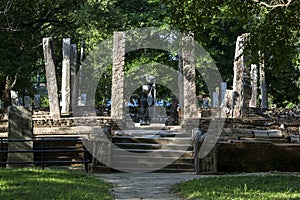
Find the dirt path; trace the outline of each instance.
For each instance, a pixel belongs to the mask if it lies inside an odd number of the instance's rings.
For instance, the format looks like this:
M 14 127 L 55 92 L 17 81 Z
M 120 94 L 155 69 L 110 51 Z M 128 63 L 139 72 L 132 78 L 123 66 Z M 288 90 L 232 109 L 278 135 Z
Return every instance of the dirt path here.
M 148 200 L 182 200 L 171 191 L 171 186 L 177 183 L 197 178 L 200 177 L 196 175 L 191 173 L 112 173 L 110 174 L 96 174 L 96 176 L 106 182 L 113 184 L 112 194 L 116 200 L 122 199 L 131 200 L 141 200 L 139 199 Z
M 183 200 L 179 196 L 175 194 L 171 190 L 172 185 L 189 180 L 202 178 L 216 176 L 238 176 L 261 175 L 292 174 L 296 176 L 300 176 L 300 173 L 282 172 L 258 172 L 256 173 L 242 173 L 238 174 L 216 175 L 196 175 L 193 173 L 122 173 L 100 174 L 94 174 L 99 178 L 106 182 L 113 184 L 114 186 L 111 192 L 115 199 L 118 200 L 122 199 L 129 200 Z

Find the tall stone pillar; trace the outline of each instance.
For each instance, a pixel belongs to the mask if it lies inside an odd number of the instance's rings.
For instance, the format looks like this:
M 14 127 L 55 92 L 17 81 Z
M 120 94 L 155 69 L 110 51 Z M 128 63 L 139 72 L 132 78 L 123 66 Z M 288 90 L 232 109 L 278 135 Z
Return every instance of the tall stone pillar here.
M 31 107 L 16 106 L 12 106 L 8 108 L 8 124 L 9 122 L 8 131 L 8 150 L 13 151 L 33 151 L 33 141 L 30 141 L 33 137 L 32 114 Z M 8 168 L 21 167 L 32 166 L 32 164 L 23 164 L 27 162 L 30 163 L 34 161 L 33 152 L 25 152 L 27 153 L 19 152 L 12 152 L 8 154 L 8 162 L 15 162 L 13 163 L 22 162 L 24 163 L 20 164 L 8 164 L 7 166 Z M 21 141 L 23 140 L 29 140 L 27 141 Z
M 246 109 L 249 108 L 249 104 L 251 96 L 251 90 L 249 80 L 250 82 L 250 75 L 249 77 L 250 72 L 248 73 L 249 69 L 246 69 L 245 62 L 245 57 L 244 52 L 245 44 L 250 34 L 246 33 L 238 37 L 236 43 L 236 47 L 234 63 L 234 71 L 233 86 L 233 90 L 235 93 L 235 99 L 233 111 L 233 117 L 235 118 L 239 118 L 246 114 L 245 113 Z
M 63 38 L 63 52 L 62 71 L 62 81 L 61 92 L 62 104 L 61 113 L 64 114 L 68 114 L 70 113 L 70 109 L 71 91 L 71 83 L 70 85 L 71 80 L 70 75 L 71 71 L 70 66 L 70 57 L 71 43 L 70 45 L 71 39 L 69 38 Z
M 196 76 L 195 71 L 195 66 L 194 43 L 194 35 L 191 33 L 187 34 L 189 35 L 184 35 L 182 38 L 183 45 L 182 46 L 182 50 L 183 72 L 184 85 L 183 94 L 184 98 L 183 107 L 183 116 L 184 120 L 186 120 L 190 118 L 197 118 L 197 109 L 196 88 L 195 80 Z
M 70 75 L 71 75 L 70 79 L 71 85 L 70 84 L 71 90 L 71 94 L 70 92 L 71 98 L 70 96 L 71 102 L 70 107 L 71 105 L 70 111 L 72 111 L 72 106 L 75 105 L 78 96 L 77 93 L 76 77 L 77 67 L 77 46 L 76 44 L 72 44 L 71 46 L 70 61 Z
M 58 92 L 55 65 L 54 51 L 53 40 L 52 38 L 43 38 L 43 49 L 44 53 L 45 67 L 47 84 L 48 96 L 49 100 L 50 114 L 52 118 L 60 118 L 60 106 L 58 96 Z
M 257 94 L 258 96 L 257 91 L 258 87 L 257 80 L 257 73 L 258 75 L 257 69 L 257 65 L 255 64 L 251 64 L 251 73 L 250 71 L 251 77 L 251 84 L 252 90 L 251 99 L 249 105 L 249 107 L 256 108 L 257 106 Z
M 265 70 L 264 55 L 260 52 L 259 51 L 260 61 L 259 68 L 260 78 L 260 82 L 261 98 L 261 108 L 264 109 L 268 108 L 268 99 L 267 92 L 266 81 Z
M 124 76 L 125 54 L 125 32 L 114 32 L 113 51 L 113 59 L 112 80 L 112 91 L 111 96 L 112 100 L 111 105 L 111 117 L 116 120 L 123 120 L 125 116 L 124 115 Z
M 227 82 L 221 82 L 220 85 L 220 102 L 222 106 L 223 104 L 223 102 L 225 98 L 227 87 Z

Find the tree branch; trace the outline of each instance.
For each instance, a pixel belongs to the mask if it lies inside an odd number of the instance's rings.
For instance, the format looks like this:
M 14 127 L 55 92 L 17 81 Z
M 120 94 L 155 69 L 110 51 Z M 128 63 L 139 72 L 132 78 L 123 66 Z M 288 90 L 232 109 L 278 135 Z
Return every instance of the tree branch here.
M 274 9 L 278 7 L 288 7 L 291 3 L 293 0 L 289 0 L 285 3 L 284 1 L 280 1 L 283 3 L 273 4 L 267 3 L 263 1 L 257 0 L 252 0 L 253 2 L 258 3 L 268 8 Z
M 18 76 L 18 72 L 17 72 L 14 77 L 14 79 L 11 85 L 11 87 L 12 89 L 15 85 L 17 81 Z
M 1 14 L 7 15 L 6 14 L 12 5 L 13 1 L 8 1 L 4 10 L 5 11 L 0 11 L 0 15 Z

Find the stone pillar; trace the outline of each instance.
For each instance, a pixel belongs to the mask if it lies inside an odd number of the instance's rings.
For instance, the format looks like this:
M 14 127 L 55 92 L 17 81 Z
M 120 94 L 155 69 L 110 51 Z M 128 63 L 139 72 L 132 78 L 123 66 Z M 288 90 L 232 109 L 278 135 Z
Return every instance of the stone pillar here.
M 226 113 L 227 117 L 233 117 L 233 113 L 234 101 L 234 91 L 232 90 L 228 90 L 227 88 L 225 95 L 223 103 L 223 106 L 227 107 L 226 108 Z
M 251 64 L 251 73 L 250 71 L 251 79 L 251 84 L 252 90 L 250 104 L 249 102 L 249 107 L 256 108 L 257 106 L 257 87 L 258 89 L 257 82 L 257 65 L 255 64 Z
M 77 73 L 76 86 L 76 91 L 74 88 L 73 92 L 76 93 L 73 95 L 75 99 L 75 102 L 72 102 L 74 106 L 78 107 L 78 106 L 82 106 L 81 99 L 81 95 L 83 92 L 80 86 L 82 84 L 83 80 L 83 67 L 82 63 L 84 62 L 85 56 L 85 43 L 83 40 L 81 45 L 80 52 L 80 59 L 79 64 L 80 62 L 79 68 Z M 73 109 L 75 108 L 73 106 Z
M 112 92 L 111 96 L 112 100 L 111 107 L 111 117 L 116 120 L 123 120 L 124 118 L 124 76 L 125 54 L 125 32 L 114 32 L 113 51 L 113 59 L 112 80 Z
M 31 100 L 30 96 L 24 96 L 24 106 L 27 107 L 31 107 Z
M 195 67 L 194 46 L 194 35 L 191 33 L 187 35 L 184 35 L 182 38 L 183 45 L 181 46 L 183 47 L 182 51 L 183 71 L 184 86 L 183 93 L 184 100 L 183 105 L 183 119 L 186 120 L 189 118 L 197 118 L 197 103 L 196 94 L 195 73 Z
M 34 108 L 35 108 L 39 109 L 41 106 L 40 99 L 40 95 L 39 94 L 35 94 L 34 97 Z
M 32 114 L 31 108 L 20 106 L 16 107 L 12 106 L 8 108 L 8 124 L 9 122 L 8 131 L 8 150 L 22 150 L 33 151 L 33 141 L 13 141 L 16 140 L 31 140 L 33 137 Z M 8 162 L 33 162 L 34 160 L 33 152 L 21 153 L 17 153 L 11 152 L 13 153 L 8 153 Z M 32 166 L 31 164 L 15 164 L 13 165 L 8 163 L 7 168 L 21 167 Z
M 245 109 L 249 106 L 249 102 L 246 104 L 247 101 L 250 101 L 248 97 L 250 92 L 248 90 L 247 76 L 245 62 L 244 47 L 246 42 L 249 35 L 250 34 L 246 33 L 238 37 L 236 42 L 236 46 L 234 64 L 234 73 L 233 86 L 233 90 L 236 94 L 236 96 L 233 111 L 233 117 L 236 118 L 241 118 L 244 114 Z
M 70 107 L 70 111 L 72 111 L 72 105 L 75 105 L 78 97 L 76 80 L 77 64 L 77 46 L 76 44 L 72 44 L 71 46 L 70 59 L 70 75 L 71 75 L 70 79 L 71 83 L 70 86 L 71 94 L 70 92 L 71 98 L 70 96 L 71 102 Z
M 70 45 L 71 39 L 69 38 L 63 38 L 63 47 L 62 51 L 63 51 L 62 71 L 62 76 L 61 95 L 62 104 L 61 113 L 64 114 L 69 114 L 70 112 L 70 106 L 71 90 L 70 81 L 71 83 L 70 74 L 70 57 L 71 43 Z
M 222 102 L 224 101 L 227 87 L 227 82 L 221 82 L 220 87 L 220 102 L 222 106 L 224 104 Z
M 219 97 L 218 92 L 213 92 L 213 102 L 212 107 L 216 108 L 219 107 Z
M 56 80 L 55 63 L 54 52 L 53 39 L 51 38 L 43 38 L 43 46 L 45 65 L 46 77 L 47 83 L 47 87 L 49 100 L 50 114 L 52 118 L 60 118 L 60 108 L 58 96 L 57 79 Z
M 179 56 L 178 61 L 178 88 L 179 89 L 178 93 L 178 97 L 179 103 L 181 106 L 180 110 L 181 109 L 182 111 L 182 106 L 184 102 L 183 91 L 184 86 L 183 85 L 183 65 L 182 56 Z
M 259 69 L 260 77 L 260 82 L 261 98 L 261 108 L 264 109 L 268 108 L 268 103 L 267 92 L 266 81 L 265 70 L 264 57 L 262 53 L 260 52 L 259 51 L 260 61 Z

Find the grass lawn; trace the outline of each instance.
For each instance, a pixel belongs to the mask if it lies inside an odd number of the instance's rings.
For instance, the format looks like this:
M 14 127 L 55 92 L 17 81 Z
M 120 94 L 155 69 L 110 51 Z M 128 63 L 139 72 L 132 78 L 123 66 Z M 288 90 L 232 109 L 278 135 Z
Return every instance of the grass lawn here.
M 54 199 L 59 200 L 66 199 L 70 200 L 83 199 L 105 200 L 112 199 L 108 191 L 111 186 L 84 172 L 78 171 L 56 170 L 27 169 L 13 169 L 15 170 L 0 169 L 0 200 L 15 200 L 20 199 L 24 200 L 26 199 L 30 200 L 41 199 Z
M 202 178 L 178 184 L 172 188 L 186 199 L 197 199 L 210 200 L 214 199 L 221 200 L 247 200 L 251 199 L 256 200 L 269 200 L 300 199 L 300 176 L 288 175 L 261 175 L 259 176 L 250 175 L 246 176 L 225 176 Z

